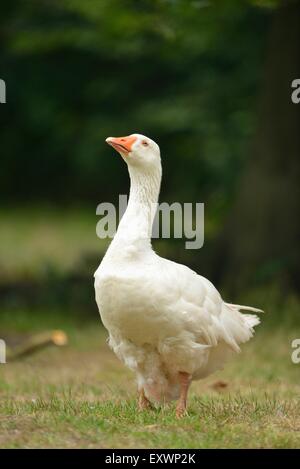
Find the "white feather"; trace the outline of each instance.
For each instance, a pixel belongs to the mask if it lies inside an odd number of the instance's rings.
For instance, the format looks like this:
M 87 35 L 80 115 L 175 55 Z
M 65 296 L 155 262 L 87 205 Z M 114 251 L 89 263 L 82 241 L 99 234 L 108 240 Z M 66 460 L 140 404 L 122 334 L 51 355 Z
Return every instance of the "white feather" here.
M 185 266 L 160 257 L 151 248 L 150 235 L 154 215 L 151 206 L 158 198 L 161 176 L 159 150 L 156 144 L 148 139 L 153 154 L 151 158 L 139 144 L 145 137 L 137 135 L 132 158 L 128 163 L 131 182 L 130 197 L 128 207 L 121 221 L 116 235 L 95 274 L 95 285 L 96 299 L 103 323 L 109 332 L 109 344 L 120 359 L 136 373 L 139 387 L 144 387 L 147 396 L 159 400 L 175 399 L 179 393 L 178 372 L 187 372 L 195 379 L 202 378 L 221 368 L 234 352 L 240 352 L 239 345 L 249 340 L 253 334 L 253 327 L 259 323 L 257 316 L 242 314 L 240 310 L 262 312 L 255 308 L 225 303 L 217 290 L 210 281 Z M 137 164 L 133 161 L 136 154 L 140 158 Z

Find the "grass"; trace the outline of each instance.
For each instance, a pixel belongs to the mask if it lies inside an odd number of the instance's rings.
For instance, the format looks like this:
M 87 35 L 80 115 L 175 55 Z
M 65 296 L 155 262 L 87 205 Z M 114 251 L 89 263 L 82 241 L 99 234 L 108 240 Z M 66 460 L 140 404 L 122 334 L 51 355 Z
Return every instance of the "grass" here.
M 96 207 L 84 208 L 78 208 L 61 209 L 54 207 L 42 206 L 44 207 L 16 208 L 0 207 L 1 228 L 0 233 L 0 276 L 7 281 L 11 280 L 15 281 L 19 278 L 25 279 L 43 276 L 53 269 L 58 272 L 63 274 L 73 270 L 84 257 L 91 254 L 99 253 L 99 261 L 110 240 L 101 240 L 96 235 L 96 225 L 100 218 L 96 214 Z
M 47 328 L 63 327 L 69 335 L 69 345 L 64 348 L 49 348 L 26 358 L 0 366 L 0 447 L 11 448 L 57 447 L 62 448 L 123 448 L 216 448 L 261 448 L 294 448 L 300 446 L 299 366 L 291 363 L 291 340 L 300 336 L 300 330 L 276 329 L 269 330 L 264 324 L 257 335 L 225 369 L 203 381 L 193 383 L 190 395 L 188 415 L 179 422 L 174 416 L 174 403 L 149 412 L 138 413 L 136 408 L 134 376 L 117 359 L 106 345 L 106 334 L 99 323 L 84 326 L 62 320 L 62 315 L 45 315 Z M 7 315 L 2 316 L 2 325 L 7 333 L 17 330 L 26 332 L 26 320 L 20 321 L 24 314 L 16 314 L 15 319 Z M 28 322 L 28 330 L 38 330 L 38 321 Z M 221 380 L 226 387 L 218 386 Z

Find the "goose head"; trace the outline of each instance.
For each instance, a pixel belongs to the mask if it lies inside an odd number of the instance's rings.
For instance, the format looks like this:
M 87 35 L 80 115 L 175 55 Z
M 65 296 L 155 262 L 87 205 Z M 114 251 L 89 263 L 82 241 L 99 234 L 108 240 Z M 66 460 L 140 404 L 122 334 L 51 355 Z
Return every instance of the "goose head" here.
M 107 137 L 106 142 L 116 150 L 120 154 L 127 164 L 129 168 L 133 167 L 137 169 L 149 171 L 157 169 L 161 167 L 159 146 L 151 139 L 141 134 L 132 134 L 125 137 Z

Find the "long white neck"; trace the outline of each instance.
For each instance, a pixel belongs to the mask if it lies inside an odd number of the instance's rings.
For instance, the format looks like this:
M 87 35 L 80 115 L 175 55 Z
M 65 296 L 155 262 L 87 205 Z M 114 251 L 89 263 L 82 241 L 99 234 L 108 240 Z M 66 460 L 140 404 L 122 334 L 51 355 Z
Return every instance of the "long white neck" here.
M 155 216 L 160 189 L 161 177 L 161 166 L 159 165 L 148 173 L 142 171 L 134 166 L 129 167 L 130 183 L 130 194 L 127 208 L 121 220 L 116 234 L 109 248 L 110 253 L 118 251 L 121 256 L 123 251 L 125 256 L 130 251 L 140 251 L 151 250 L 151 237 L 153 221 Z

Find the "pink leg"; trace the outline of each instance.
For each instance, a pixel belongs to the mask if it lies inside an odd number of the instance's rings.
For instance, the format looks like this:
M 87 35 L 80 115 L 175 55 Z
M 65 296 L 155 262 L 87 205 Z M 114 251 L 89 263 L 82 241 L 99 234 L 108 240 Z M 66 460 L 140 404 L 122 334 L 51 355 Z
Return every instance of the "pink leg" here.
M 145 395 L 145 394 L 143 387 L 140 391 L 139 389 L 138 403 L 138 407 L 139 411 L 148 410 L 148 409 L 152 409 L 152 406 L 150 402 Z
M 189 388 L 191 381 L 191 375 L 185 372 L 179 372 L 180 394 L 176 409 L 176 418 L 180 418 L 184 416 L 186 412 L 187 402 L 187 396 Z

